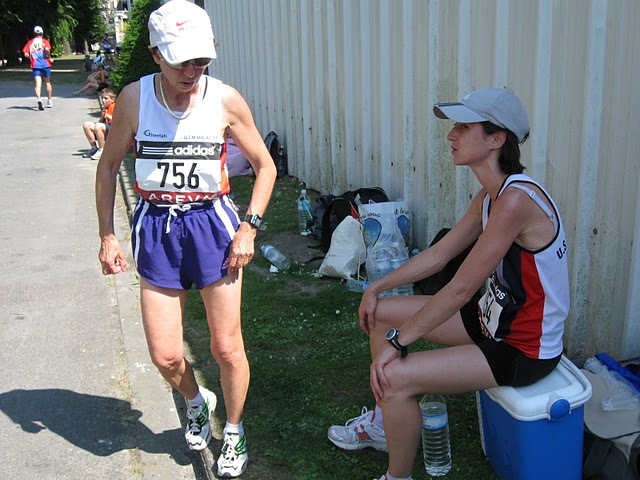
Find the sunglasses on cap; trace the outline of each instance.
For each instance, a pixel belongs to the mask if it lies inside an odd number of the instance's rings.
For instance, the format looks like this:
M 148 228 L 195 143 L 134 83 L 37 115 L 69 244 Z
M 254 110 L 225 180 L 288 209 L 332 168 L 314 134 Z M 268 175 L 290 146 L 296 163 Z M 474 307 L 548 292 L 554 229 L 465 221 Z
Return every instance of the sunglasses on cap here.
M 189 60 L 176 64 L 168 62 L 160 53 L 161 60 L 170 67 L 176 69 L 182 69 L 186 68 L 189 64 L 193 63 L 195 68 L 204 68 L 210 65 L 213 59 L 209 58 L 197 58 Z

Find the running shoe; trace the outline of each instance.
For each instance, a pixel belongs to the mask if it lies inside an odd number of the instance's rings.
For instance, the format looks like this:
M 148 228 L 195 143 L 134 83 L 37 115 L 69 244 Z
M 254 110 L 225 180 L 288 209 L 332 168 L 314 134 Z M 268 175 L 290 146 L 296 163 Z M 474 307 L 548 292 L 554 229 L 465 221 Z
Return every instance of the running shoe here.
M 246 469 L 248 461 L 248 457 L 246 445 L 246 438 L 244 434 L 232 433 L 227 432 L 224 435 L 223 445 L 220 456 L 217 461 L 218 469 L 218 476 L 222 478 L 234 478 L 240 476 Z
M 188 447 L 192 450 L 203 450 L 208 444 L 212 436 L 210 418 L 210 414 L 214 411 L 217 401 L 216 395 L 212 392 L 200 386 L 200 390 L 205 400 L 203 404 L 197 407 L 193 407 L 187 406 L 187 426 L 185 432 L 185 437 Z
M 102 148 L 99 148 L 90 158 L 94 160 L 99 160 L 101 157 L 103 150 Z
M 328 430 L 328 439 L 335 445 L 340 448 L 347 450 L 357 450 L 369 447 L 386 452 L 387 448 L 386 438 L 384 430 L 373 423 L 373 418 L 375 411 L 368 411 L 366 407 L 363 407 L 360 416 L 351 419 L 346 422 L 345 426 L 331 426 Z
M 47 104 L 47 108 L 51 108 L 53 107 L 53 103 L 51 99 L 48 99 Z
M 44 110 L 44 107 L 42 102 L 39 98 L 37 102 L 38 108 L 40 111 Z
M 83 158 L 89 158 L 96 154 L 98 150 L 99 150 L 97 146 L 92 146 L 90 150 L 86 151 L 83 155 Z

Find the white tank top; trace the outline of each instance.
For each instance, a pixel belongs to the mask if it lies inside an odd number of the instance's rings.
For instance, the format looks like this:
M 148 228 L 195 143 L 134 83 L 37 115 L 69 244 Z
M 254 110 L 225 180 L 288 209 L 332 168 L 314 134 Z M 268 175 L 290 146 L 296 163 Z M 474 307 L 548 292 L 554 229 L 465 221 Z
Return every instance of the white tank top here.
M 181 204 L 198 203 L 215 200 L 230 191 L 226 163 L 226 147 L 224 134 L 227 126 L 223 121 L 223 111 L 221 101 L 221 90 L 224 84 L 218 80 L 208 76 L 201 76 L 199 87 L 200 99 L 189 115 L 180 121 L 174 118 L 158 100 L 155 93 L 154 78 L 156 73 L 141 78 L 138 128 L 135 137 L 135 189 L 143 199 L 158 204 Z

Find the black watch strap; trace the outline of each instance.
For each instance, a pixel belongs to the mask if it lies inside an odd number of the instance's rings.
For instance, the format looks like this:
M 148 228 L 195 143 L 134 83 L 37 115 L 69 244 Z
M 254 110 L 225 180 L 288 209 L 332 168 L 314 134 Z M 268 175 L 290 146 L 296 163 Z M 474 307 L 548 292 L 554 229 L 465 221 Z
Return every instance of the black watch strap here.
M 404 346 L 400 344 L 398 340 L 399 334 L 399 330 L 395 329 L 395 333 L 391 338 L 387 338 L 387 341 L 396 349 L 400 351 L 400 354 L 401 358 L 405 358 L 408 354 L 408 350 L 407 346 Z
M 263 224 L 262 217 L 256 214 L 249 215 L 251 214 L 247 214 L 243 217 L 242 221 L 248 223 L 254 228 L 258 230 L 263 230 L 267 227 Z

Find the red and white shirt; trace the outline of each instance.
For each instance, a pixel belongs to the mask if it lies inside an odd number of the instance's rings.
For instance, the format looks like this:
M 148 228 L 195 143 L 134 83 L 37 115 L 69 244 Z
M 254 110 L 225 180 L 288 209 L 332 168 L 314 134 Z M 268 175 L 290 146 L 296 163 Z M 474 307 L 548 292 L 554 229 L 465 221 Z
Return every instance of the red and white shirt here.
M 546 247 L 531 251 L 514 242 L 503 259 L 487 281 L 486 292 L 479 303 L 483 330 L 486 335 L 507 343 L 521 351 L 528 357 L 539 359 L 554 358 L 562 353 L 564 326 L 570 307 L 570 294 L 566 236 L 556 205 L 546 191 L 536 182 L 524 174 L 516 174 L 508 177 L 497 195 L 499 195 L 514 182 L 528 190 L 532 199 L 548 212 L 549 219 L 555 223 L 556 235 Z M 535 194 L 526 184 L 538 186 L 552 206 L 552 210 L 535 198 Z M 485 228 L 490 215 L 491 199 L 487 193 L 483 202 L 483 228 Z

